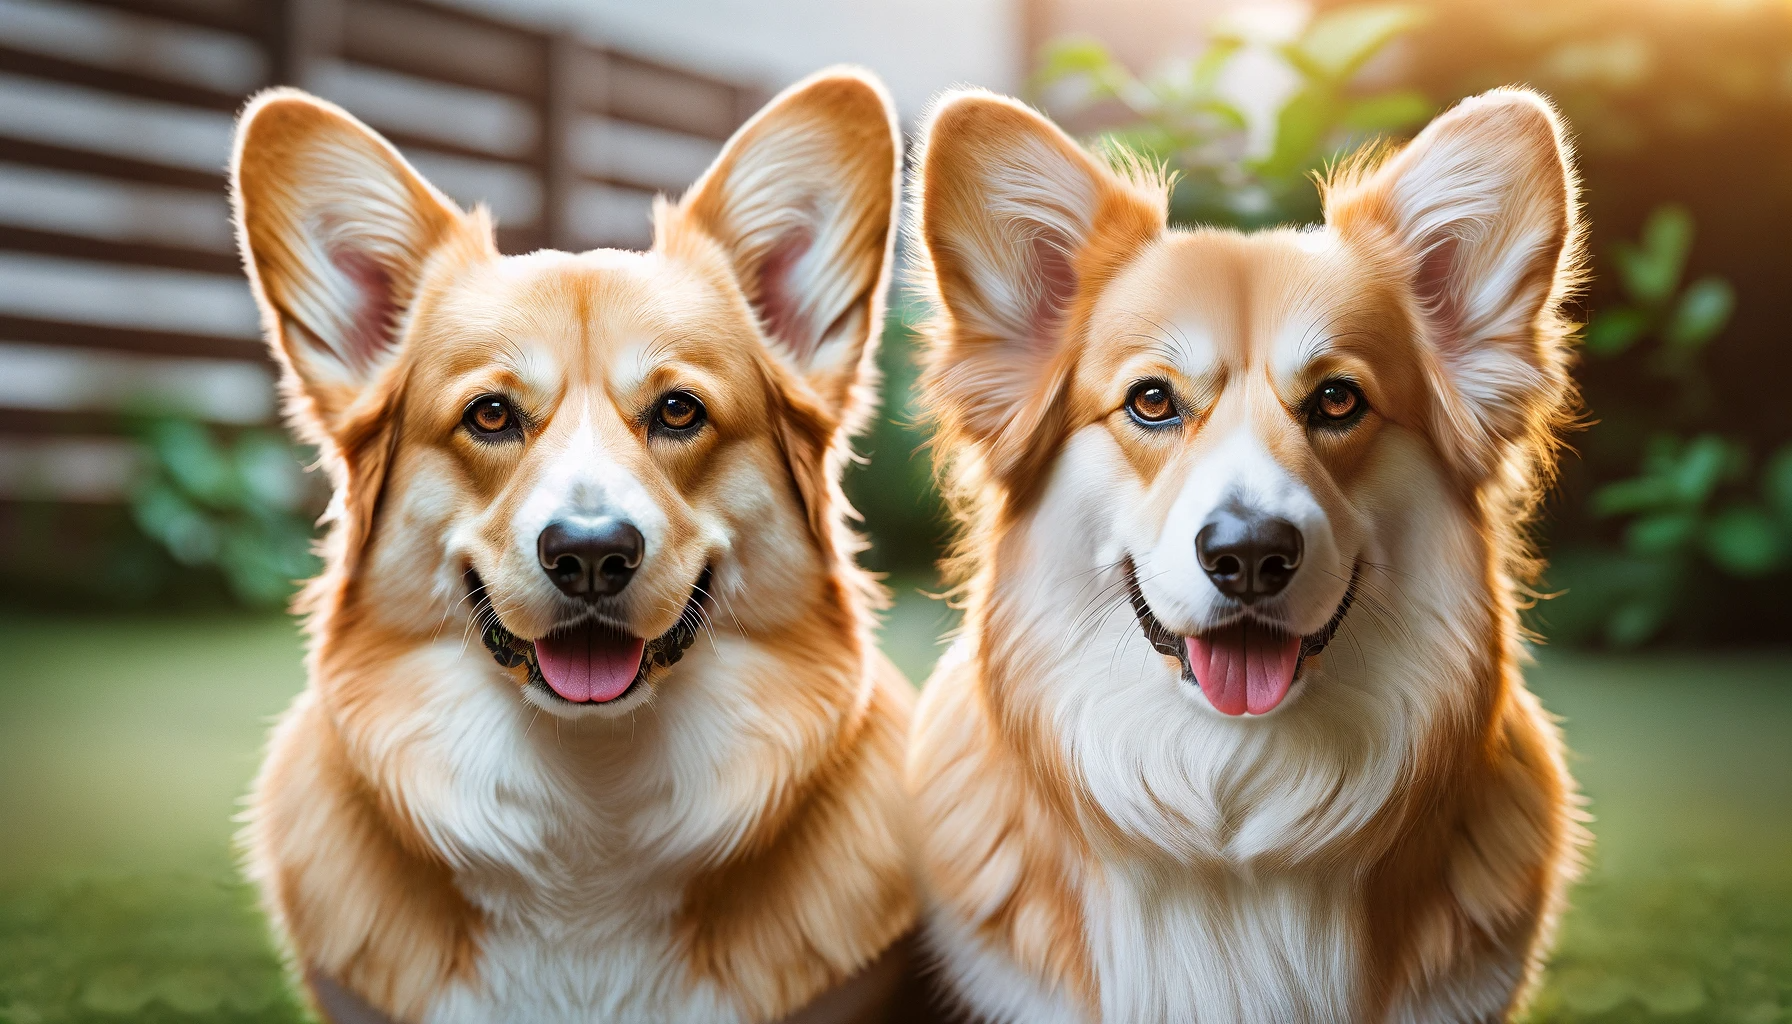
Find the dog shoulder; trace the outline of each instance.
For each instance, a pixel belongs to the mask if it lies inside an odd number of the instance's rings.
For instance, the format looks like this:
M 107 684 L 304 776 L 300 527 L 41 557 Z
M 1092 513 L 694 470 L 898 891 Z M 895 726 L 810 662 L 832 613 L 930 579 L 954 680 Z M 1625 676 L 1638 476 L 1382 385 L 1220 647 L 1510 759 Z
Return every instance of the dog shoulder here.
M 1491 729 L 1486 758 L 1467 789 L 1461 815 L 1442 852 L 1445 897 L 1415 919 L 1401 964 L 1394 965 L 1409 981 L 1391 1019 L 1416 1021 L 1464 1017 L 1499 1017 L 1523 1006 L 1534 988 L 1563 906 L 1566 890 L 1580 872 L 1590 835 L 1582 824 L 1581 802 L 1563 760 L 1563 746 L 1557 727 L 1515 675 Z
M 361 994 L 380 1010 L 401 1019 L 421 1019 L 435 994 L 452 982 L 469 978 L 475 970 L 481 918 L 453 884 L 450 868 L 376 798 L 372 787 L 353 769 L 336 728 L 314 691 L 307 690 L 294 702 L 273 733 L 269 753 L 250 798 L 249 823 L 243 837 L 250 874 L 261 884 L 269 913 L 288 937 L 304 972 L 316 972 Z
M 921 838 L 920 860 L 933 914 L 950 920 L 929 925 L 932 935 L 957 934 L 997 952 L 1057 1000 L 1091 1009 L 1097 1005 L 1097 983 L 1086 938 L 1081 889 L 1084 858 L 1076 830 L 1061 821 L 1061 812 L 1043 793 L 990 718 L 975 660 L 949 656 L 922 693 L 910 746 L 908 778 Z
M 916 911 L 900 765 L 912 698 L 908 682 L 879 655 L 865 683 L 870 688 L 856 721 L 842 729 L 836 746 L 805 780 L 776 828 L 766 829 L 688 886 L 680 919 L 692 974 L 734 994 L 752 1020 L 782 1017 L 858 973 L 913 927 Z

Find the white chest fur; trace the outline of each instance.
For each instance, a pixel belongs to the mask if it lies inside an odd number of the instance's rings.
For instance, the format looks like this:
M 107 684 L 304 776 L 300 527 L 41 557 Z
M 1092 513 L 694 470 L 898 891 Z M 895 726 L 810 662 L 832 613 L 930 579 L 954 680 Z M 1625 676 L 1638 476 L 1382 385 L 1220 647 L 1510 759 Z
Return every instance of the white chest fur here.
M 1349 1020 L 1356 1006 L 1360 975 L 1351 886 L 1325 882 L 1315 874 L 1248 876 L 1229 870 L 1172 873 L 1161 867 L 1112 866 L 1086 902 L 1085 913 L 1105 1021 L 1298 1024 Z
M 627 912 L 596 913 L 524 907 L 537 900 L 492 899 L 487 893 L 488 928 L 482 940 L 476 980 L 446 990 L 427 1015 L 427 1024 L 476 1024 L 507 1021 L 549 1024 L 588 1024 L 593 1021 L 653 1020 L 676 1024 L 730 1024 L 741 1017 L 713 986 L 693 984 L 668 925 L 670 916 L 638 905 Z

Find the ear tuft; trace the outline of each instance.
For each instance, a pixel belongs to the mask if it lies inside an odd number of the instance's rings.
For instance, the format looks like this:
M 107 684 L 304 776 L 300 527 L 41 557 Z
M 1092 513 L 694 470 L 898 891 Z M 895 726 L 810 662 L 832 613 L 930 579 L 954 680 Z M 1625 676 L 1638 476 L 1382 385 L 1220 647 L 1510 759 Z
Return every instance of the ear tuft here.
M 472 227 L 453 204 L 423 180 L 385 140 L 336 106 L 294 89 L 273 89 L 252 99 L 239 123 L 231 168 L 231 187 L 241 247 L 270 341 L 326 435 L 339 431 L 343 415 L 395 351 L 431 254 L 456 230 Z
M 1369 250 L 1399 269 L 1411 286 L 1419 326 L 1437 367 L 1440 435 L 1455 442 L 1454 456 L 1475 477 L 1490 474 L 1513 444 L 1529 440 L 1536 451 L 1550 450 L 1548 436 L 1572 399 L 1567 364 L 1571 326 L 1562 317 L 1562 303 L 1579 282 L 1581 259 L 1577 179 L 1561 121 L 1545 99 L 1527 89 L 1501 89 L 1468 99 L 1433 121 L 1413 142 L 1378 165 L 1348 169 L 1326 189 L 1326 220 L 1346 239 Z

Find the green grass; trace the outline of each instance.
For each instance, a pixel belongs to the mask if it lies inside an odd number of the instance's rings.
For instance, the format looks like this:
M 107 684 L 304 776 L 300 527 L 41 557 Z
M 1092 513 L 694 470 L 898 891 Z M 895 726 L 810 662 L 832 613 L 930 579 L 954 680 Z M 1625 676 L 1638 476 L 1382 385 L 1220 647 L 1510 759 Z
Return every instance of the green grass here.
M 13 620 L 0 625 L 8 665 L 0 680 L 0 1022 L 287 1022 L 301 1020 L 249 890 L 236 879 L 229 844 L 237 802 L 253 771 L 267 721 L 301 685 L 298 636 L 289 622 L 262 619 L 112 620 Z M 1563 716 L 1600 838 L 1592 869 L 1579 890 L 1534 1021 L 1598 1024 L 1634 1021 L 1792 1022 L 1792 657 L 1680 655 L 1597 658 L 1548 652 L 1531 678 L 1548 707 Z M 931 638 L 952 621 L 948 610 L 905 587 L 885 627 L 886 644 L 902 669 L 919 679 L 938 651 Z

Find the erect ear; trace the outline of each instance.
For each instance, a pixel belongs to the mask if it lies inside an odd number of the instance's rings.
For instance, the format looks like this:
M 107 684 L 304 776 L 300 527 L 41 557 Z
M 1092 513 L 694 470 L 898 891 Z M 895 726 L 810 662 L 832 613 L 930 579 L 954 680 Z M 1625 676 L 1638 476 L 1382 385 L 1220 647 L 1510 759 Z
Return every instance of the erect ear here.
M 338 107 L 296 90 L 276 88 L 253 99 L 239 122 L 231 168 L 231 187 L 241 248 L 269 341 L 286 370 L 288 388 L 300 426 L 318 435 L 312 440 L 340 442 L 354 406 L 399 345 L 428 260 L 452 236 L 478 243 L 480 232 L 452 203 L 423 180 L 385 140 Z
M 851 425 L 871 404 L 875 341 L 882 324 L 894 232 L 893 216 L 900 185 L 900 137 L 892 101 L 874 77 L 853 68 L 826 69 L 785 90 L 735 133 L 716 160 L 682 200 L 676 214 L 720 244 L 774 351 L 803 376 L 836 419 Z
M 1411 144 L 1366 174 L 1352 176 L 1327 190 L 1326 218 L 1346 238 L 1387 259 L 1409 280 L 1437 385 L 1439 432 L 1469 474 L 1479 480 L 1493 471 L 1514 443 L 1533 441 L 1542 453 L 1572 391 L 1567 367 L 1570 327 L 1560 313 L 1564 298 L 1578 282 L 1581 255 L 1576 176 L 1560 120 L 1544 98 L 1529 90 L 1501 89 L 1468 99 L 1430 123 Z
M 1073 345 L 1102 286 L 1165 228 L 1166 198 L 1161 184 L 1126 180 L 1092 157 L 1049 121 L 1015 100 L 978 90 L 945 95 L 930 117 L 918 181 L 918 222 L 926 260 L 920 286 L 933 289 L 941 317 L 936 321 L 923 384 L 926 401 L 946 435 L 977 443 L 998 477 L 1017 470 L 1034 436 L 1062 406 L 1055 399 Z

